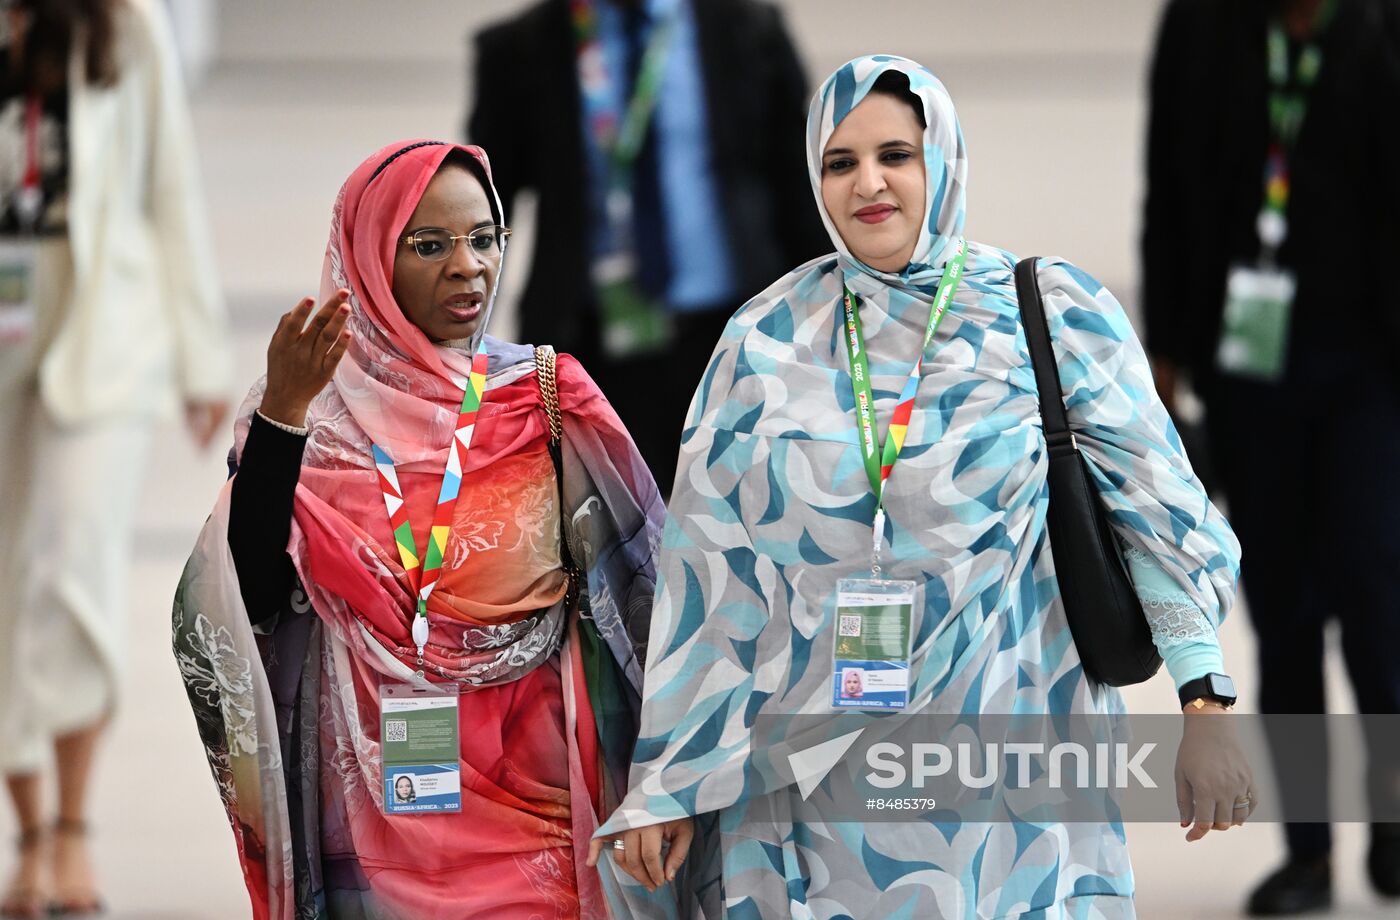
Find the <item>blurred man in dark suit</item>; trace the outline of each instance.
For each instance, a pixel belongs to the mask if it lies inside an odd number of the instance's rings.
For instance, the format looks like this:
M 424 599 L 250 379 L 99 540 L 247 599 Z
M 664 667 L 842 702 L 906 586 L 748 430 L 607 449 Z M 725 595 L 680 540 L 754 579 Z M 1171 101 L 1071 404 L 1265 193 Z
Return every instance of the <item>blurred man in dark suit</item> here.
M 1400 240 L 1400 0 L 1172 0 L 1163 18 L 1152 75 L 1146 220 L 1143 244 L 1144 310 L 1159 390 L 1170 407 L 1178 376 L 1188 376 L 1205 406 L 1214 462 L 1243 551 L 1243 579 L 1259 644 L 1261 712 L 1324 713 L 1324 627 L 1331 616 L 1339 619 L 1347 669 L 1362 713 L 1400 713 L 1400 288 L 1392 274 Z M 1287 824 L 1288 862 L 1259 885 L 1249 903 L 1250 914 L 1277 917 L 1323 907 L 1331 902 L 1330 829 L 1324 822 Z M 1373 825 L 1367 871 L 1379 894 L 1400 897 L 1400 824 Z M 1393 812 L 1400 789 L 1396 766 L 1381 754 L 1395 739 L 1371 738 L 1369 770 L 1371 804 Z M 1285 802 L 1321 774 L 1276 757 L 1275 769 Z M 1318 738 L 1319 757 L 1326 761 L 1326 738 Z
M 803 70 L 776 7 L 760 0 L 543 0 L 517 16 L 483 31 L 475 39 L 475 105 L 466 125 L 470 140 L 486 148 L 507 213 L 518 190 L 533 189 L 539 196 L 534 264 L 521 303 L 520 341 L 552 344 L 581 358 L 625 422 L 664 493 L 669 495 L 686 409 L 725 324 L 737 307 L 786 271 L 832 249 L 816 211 L 805 163 L 806 84 Z

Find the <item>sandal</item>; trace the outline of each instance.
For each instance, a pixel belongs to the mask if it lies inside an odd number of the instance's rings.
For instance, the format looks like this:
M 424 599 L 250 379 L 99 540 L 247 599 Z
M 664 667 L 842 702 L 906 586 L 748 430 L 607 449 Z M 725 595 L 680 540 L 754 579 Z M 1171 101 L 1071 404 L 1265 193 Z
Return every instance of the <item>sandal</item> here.
M 49 903 L 47 913 L 49 917 L 74 919 L 79 918 L 95 917 L 105 912 L 105 907 L 101 899 L 90 885 L 86 890 L 69 891 L 57 890 Z M 57 837 L 85 837 L 89 831 L 85 821 L 70 819 L 60 819 L 55 822 L 53 830 Z
M 44 916 L 47 905 L 47 892 L 39 885 L 34 883 L 22 884 L 16 882 L 6 893 L 0 905 L 0 917 L 9 920 L 30 920 Z M 15 845 L 16 852 L 22 857 L 30 855 L 44 844 L 46 837 L 43 827 L 36 827 L 23 832 L 16 838 Z

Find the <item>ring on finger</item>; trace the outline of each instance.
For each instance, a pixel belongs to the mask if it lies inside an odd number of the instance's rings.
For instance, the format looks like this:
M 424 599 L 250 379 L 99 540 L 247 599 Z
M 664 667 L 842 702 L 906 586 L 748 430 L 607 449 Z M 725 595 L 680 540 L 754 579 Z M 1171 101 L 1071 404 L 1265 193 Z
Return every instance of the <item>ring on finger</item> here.
M 626 851 L 626 844 L 624 840 L 620 838 L 612 840 L 612 846 L 615 851 Z

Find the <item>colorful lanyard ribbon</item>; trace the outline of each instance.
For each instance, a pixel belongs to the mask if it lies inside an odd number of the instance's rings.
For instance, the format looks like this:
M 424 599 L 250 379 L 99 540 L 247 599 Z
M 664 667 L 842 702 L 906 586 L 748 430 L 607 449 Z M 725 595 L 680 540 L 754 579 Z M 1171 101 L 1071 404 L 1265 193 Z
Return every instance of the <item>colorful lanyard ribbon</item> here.
M 1301 129 L 1308 105 L 1308 97 L 1317 80 L 1323 57 L 1318 40 L 1334 13 L 1335 0 L 1323 0 L 1316 12 L 1310 39 L 1300 48 L 1295 71 L 1292 65 L 1288 38 L 1281 23 L 1276 19 L 1269 22 L 1267 52 L 1270 88 L 1269 107 L 1270 137 L 1264 176 L 1265 187 L 1264 200 L 1258 220 L 1258 230 L 1266 261 L 1270 262 L 1287 235 L 1286 211 L 1290 195 L 1290 168 L 1288 160 Z M 1296 84 L 1290 88 L 1290 73 L 1296 73 Z
M 595 0 L 573 0 L 570 4 L 578 51 L 580 80 L 587 123 L 600 148 L 608 155 L 612 168 L 614 183 L 624 180 L 641 149 L 647 128 L 658 101 L 661 78 L 676 30 L 678 16 L 673 12 L 654 27 L 640 63 L 631 99 L 626 106 L 621 124 L 608 98 L 609 81 L 599 38 Z
M 878 449 L 869 363 L 854 294 L 847 287 L 844 292 L 844 321 L 862 455 L 868 477 L 877 499 L 873 541 L 874 560 L 873 573 L 879 575 L 879 559 L 884 527 L 883 490 L 902 449 L 920 380 L 924 355 L 950 305 L 963 273 L 966 259 L 966 241 L 959 240 L 955 254 L 948 260 L 936 292 L 919 356 L 905 381 L 882 448 Z
M 460 490 L 461 480 L 485 386 L 487 358 L 483 339 L 474 355 L 435 510 L 425 558 L 420 557 L 393 460 L 379 445 L 371 446 L 387 511 L 403 567 L 418 598 L 412 633 L 421 667 L 429 633 L 427 614 L 428 600 L 439 581 L 454 509 Z

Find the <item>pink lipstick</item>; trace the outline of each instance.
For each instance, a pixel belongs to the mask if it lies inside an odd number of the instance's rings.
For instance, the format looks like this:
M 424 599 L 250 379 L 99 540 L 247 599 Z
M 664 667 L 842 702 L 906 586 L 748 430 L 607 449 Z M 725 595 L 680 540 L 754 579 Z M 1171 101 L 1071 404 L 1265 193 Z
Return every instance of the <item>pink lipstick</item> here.
M 858 219 L 868 224 L 877 224 L 887 219 L 898 209 L 894 206 L 889 204 L 875 204 L 857 210 L 854 215 Z

